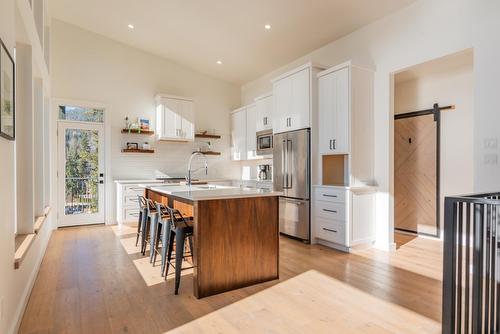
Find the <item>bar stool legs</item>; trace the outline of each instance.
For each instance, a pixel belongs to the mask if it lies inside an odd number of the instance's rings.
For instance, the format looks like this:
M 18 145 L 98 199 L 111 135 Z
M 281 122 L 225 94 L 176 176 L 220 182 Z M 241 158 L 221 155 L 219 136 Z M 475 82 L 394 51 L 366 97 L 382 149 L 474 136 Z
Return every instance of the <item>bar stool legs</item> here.
M 142 255 L 145 255 L 147 246 L 147 238 L 150 228 L 150 222 L 148 218 L 148 211 L 147 207 L 141 210 L 142 223 L 140 224 L 142 225 L 141 232 L 141 251 Z
M 184 229 L 182 228 L 177 228 L 175 239 L 176 241 L 176 248 L 175 271 L 175 295 L 177 295 L 179 290 L 181 274 L 182 265 L 184 252 L 185 234 Z
M 136 235 L 136 242 L 135 246 L 137 247 L 139 239 L 141 235 L 142 223 L 142 210 L 140 210 L 139 213 L 138 223 Z

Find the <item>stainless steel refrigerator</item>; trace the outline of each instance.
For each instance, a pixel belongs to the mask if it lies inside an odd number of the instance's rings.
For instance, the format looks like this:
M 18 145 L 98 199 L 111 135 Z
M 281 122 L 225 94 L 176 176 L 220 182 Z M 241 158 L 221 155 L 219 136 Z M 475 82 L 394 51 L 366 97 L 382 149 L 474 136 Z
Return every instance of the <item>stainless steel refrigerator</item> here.
M 274 135 L 273 143 L 273 185 L 275 190 L 283 192 L 279 202 L 279 210 L 280 232 L 306 241 L 310 241 L 310 129 L 303 129 Z

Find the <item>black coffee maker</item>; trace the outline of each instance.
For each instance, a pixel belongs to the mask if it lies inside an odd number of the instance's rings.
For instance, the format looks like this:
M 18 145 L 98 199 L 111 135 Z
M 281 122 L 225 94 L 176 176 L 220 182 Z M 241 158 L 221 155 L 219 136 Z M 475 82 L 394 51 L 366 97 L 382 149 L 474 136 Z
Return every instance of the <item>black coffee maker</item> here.
M 271 166 L 268 164 L 262 164 L 264 165 L 259 165 L 258 168 L 259 169 L 258 176 L 259 181 L 262 181 L 271 180 L 272 178 Z

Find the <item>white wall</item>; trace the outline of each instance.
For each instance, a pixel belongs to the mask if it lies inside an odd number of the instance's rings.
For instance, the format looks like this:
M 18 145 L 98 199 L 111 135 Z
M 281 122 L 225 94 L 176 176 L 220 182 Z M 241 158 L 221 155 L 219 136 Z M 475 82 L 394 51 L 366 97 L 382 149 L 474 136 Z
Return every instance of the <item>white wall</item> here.
M 224 137 L 218 141 L 213 141 L 214 149 L 224 152 L 221 157 L 209 157 L 209 177 L 239 178 L 239 164 L 230 162 L 230 124 L 229 111 L 240 105 L 240 91 L 238 86 L 213 78 L 172 62 L 130 47 L 55 19 L 51 25 L 52 61 L 52 95 L 57 98 L 72 99 L 101 102 L 107 105 L 111 123 L 111 173 L 106 186 L 112 190 L 109 198 L 114 199 L 114 185 L 109 182 L 113 179 L 132 178 L 153 178 L 154 170 L 185 175 L 187 163 L 194 144 L 151 142 L 152 137 L 133 135 L 124 135 L 119 132 L 124 127 L 126 115 L 135 120 L 139 116 L 149 118 L 154 130 L 155 106 L 154 97 L 156 93 L 162 93 L 195 98 L 196 129 L 215 129 Z M 147 140 L 156 149 L 156 154 L 133 155 L 120 153 L 127 141 L 142 143 Z M 116 222 L 114 203 L 107 210 L 108 222 Z
M 440 179 L 441 193 L 441 223 L 443 220 L 444 212 L 444 197 L 451 195 L 460 195 L 474 192 L 474 152 L 473 145 L 474 137 L 473 128 L 474 120 L 473 97 L 474 90 L 473 77 L 472 56 L 469 56 L 470 63 L 465 62 L 456 64 L 446 70 L 419 74 L 414 78 L 396 83 L 395 87 L 394 112 L 397 114 L 432 108 L 434 103 L 438 103 L 442 106 L 455 105 L 456 109 L 442 112 L 441 123 L 441 175 Z
M 52 231 L 51 215 L 45 223 L 28 252 L 19 269 L 14 270 L 15 236 L 15 226 L 16 222 L 15 207 L 16 198 L 15 151 L 15 142 L 0 138 L 0 155 L 2 159 L 0 178 L 0 210 L 1 214 L 0 227 L 0 333 L 14 333 L 20 321 L 42 258 Z M 0 37 L 7 47 L 10 53 L 14 56 L 14 48 L 20 32 L 16 30 L 15 20 L 19 19 L 15 6 L 15 0 L 1 0 L 0 5 Z M 17 137 L 23 133 L 16 133 Z M 16 113 L 22 111 L 16 109 Z
M 498 79 L 500 75 L 500 22 L 499 18 L 500 2 L 493 0 L 420 0 L 414 4 L 390 16 L 366 26 L 343 38 L 314 51 L 309 54 L 242 87 L 242 104 L 249 103 L 255 97 L 271 89 L 270 79 L 294 67 L 309 61 L 327 65 L 334 65 L 350 59 L 375 68 L 375 139 L 374 143 L 375 161 L 375 176 L 379 191 L 377 195 L 377 245 L 382 248 L 392 247 L 393 211 L 392 185 L 393 181 L 392 97 L 391 74 L 417 64 L 469 48 L 474 49 L 474 183 L 474 191 L 500 191 L 500 165 L 484 164 L 484 154 L 500 154 L 499 148 L 486 150 L 483 145 L 486 138 L 499 138 L 500 114 L 497 109 L 498 99 Z

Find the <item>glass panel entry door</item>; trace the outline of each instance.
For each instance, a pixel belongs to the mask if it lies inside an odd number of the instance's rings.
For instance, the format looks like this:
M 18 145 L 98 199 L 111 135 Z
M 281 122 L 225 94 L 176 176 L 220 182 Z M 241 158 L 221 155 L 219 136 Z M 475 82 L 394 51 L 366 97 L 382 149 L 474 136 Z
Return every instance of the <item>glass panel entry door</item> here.
M 58 128 L 58 152 L 59 158 L 58 179 L 59 185 L 58 189 L 59 207 L 59 226 L 69 226 L 104 223 L 104 129 L 102 123 L 79 122 L 69 122 L 59 121 Z

